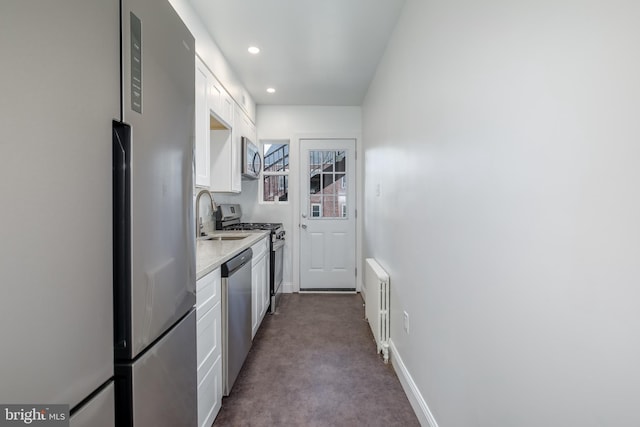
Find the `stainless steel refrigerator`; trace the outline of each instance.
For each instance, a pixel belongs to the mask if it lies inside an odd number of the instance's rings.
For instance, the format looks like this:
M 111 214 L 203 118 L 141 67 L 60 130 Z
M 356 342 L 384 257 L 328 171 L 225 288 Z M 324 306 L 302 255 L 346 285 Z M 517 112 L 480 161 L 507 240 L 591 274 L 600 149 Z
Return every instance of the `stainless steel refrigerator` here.
M 0 54 L 2 58 L 0 117 L 0 341 L 0 404 L 65 404 L 71 407 L 71 426 L 196 426 L 196 373 L 194 301 L 195 283 L 192 201 L 192 150 L 194 87 L 194 39 L 166 0 L 87 0 L 1 0 L 0 5 Z M 125 175 L 120 173 L 114 147 L 117 140 L 128 147 Z M 120 192 L 117 175 L 125 177 L 125 193 Z
M 193 37 L 167 0 L 128 0 L 122 2 L 122 32 L 123 108 L 122 120 L 113 122 L 113 162 L 115 350 L 116 422 L 118 426 L 188 426 L 197 424 L 196 398 L 197 388 L 195 292 L 195 248 L 193 204 L 193 147 L 195 83 L 195 43 Z

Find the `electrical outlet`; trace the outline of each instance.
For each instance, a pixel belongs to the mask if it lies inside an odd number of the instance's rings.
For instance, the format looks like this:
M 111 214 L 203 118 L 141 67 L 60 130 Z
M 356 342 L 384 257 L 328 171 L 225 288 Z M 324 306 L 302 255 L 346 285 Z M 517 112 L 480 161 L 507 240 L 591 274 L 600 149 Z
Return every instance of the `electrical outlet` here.
M 403 313 L 403 326 L 404 330 L 407 335 L 409 334 L 409 315 L 405 310 Z
M 381 187 L 379 183 L 377 185 L 376 183 L 375 192 L 377 197 L 379 197 L 381 193 Z

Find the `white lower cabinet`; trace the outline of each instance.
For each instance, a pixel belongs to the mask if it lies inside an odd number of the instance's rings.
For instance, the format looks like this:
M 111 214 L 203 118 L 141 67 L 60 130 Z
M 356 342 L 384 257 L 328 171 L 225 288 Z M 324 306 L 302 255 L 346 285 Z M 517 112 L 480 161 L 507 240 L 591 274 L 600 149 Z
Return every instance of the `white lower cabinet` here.
M 197 394 L 198 420 L 198 427 L 210 427 L 221 407 L 222 399 L 222 364 L 221 308 L 221 272 L 219 267 L 196 282 L 197 347 L 197 372 L 198 390 Z
M 269 261 L 269 243 L 268 238 L 265 238 L 252 246 L 253 255 L 252 262 L 252 338 L 254 337 L 267 311 L 269 303 L 268 265 Z

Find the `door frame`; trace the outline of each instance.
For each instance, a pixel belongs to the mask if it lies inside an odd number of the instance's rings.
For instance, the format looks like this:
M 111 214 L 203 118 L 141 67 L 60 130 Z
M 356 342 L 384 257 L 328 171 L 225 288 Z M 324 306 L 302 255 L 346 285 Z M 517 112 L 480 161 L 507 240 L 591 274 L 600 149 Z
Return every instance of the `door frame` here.
M 362 256 L 363 204 L 363 159 L 361 133 L 357 132 L 333 132 L 329 133 L 295 133 L 292 140 L 295 145 L 290 147 L 290 155 L 295 154 L 295 164 L 290 166 L 290 177 L 297 177 L 289 180 L 289 194 L 297 194 L 296 199 L 292 204 L 293 226 L 292 259 L 292 264 L 293 292 L 300 292 L 301 275 L 300 262 L 300 249 L 301 245 L 300 232 L 300 193 L 302 184 L 299 180 L 301 163 L 301 140 L 308 139 L 322 140 L 349 139 L 355 140 L 356 152 L 356 169 L 355 173 L 356 185 L 356 266 L 357 270 L 356 279 L 356 292 L 361 292 L 363 268 Z

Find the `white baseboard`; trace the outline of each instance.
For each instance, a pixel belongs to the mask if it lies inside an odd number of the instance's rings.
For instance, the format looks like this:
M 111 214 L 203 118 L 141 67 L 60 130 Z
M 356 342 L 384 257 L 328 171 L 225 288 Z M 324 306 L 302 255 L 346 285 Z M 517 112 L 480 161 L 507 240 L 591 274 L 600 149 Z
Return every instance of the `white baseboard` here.
M 336 291 L 326 290 L 328 291 L 320 290 L 310 290 L 312 291 L 304 290 L 299 290 L 300 295 L 301 294 L 332 294 L 349 295 L 353 295 L 357 294 L 357 291 L 353 290 L 354 291 L 342 291 L 338 290 Z
M 389 342 L 392 364 L 397 375 L 415 413 L 421 425 L 425 427 L 438 427 L 437 423 L 413 379 L 406 367 L 392 340 L 390 338 Z
M 283 294 L 284 293 L 292 293 L 296 292 L 296 289 L 293 283 L 282 283 Z

